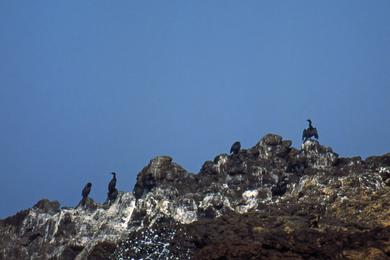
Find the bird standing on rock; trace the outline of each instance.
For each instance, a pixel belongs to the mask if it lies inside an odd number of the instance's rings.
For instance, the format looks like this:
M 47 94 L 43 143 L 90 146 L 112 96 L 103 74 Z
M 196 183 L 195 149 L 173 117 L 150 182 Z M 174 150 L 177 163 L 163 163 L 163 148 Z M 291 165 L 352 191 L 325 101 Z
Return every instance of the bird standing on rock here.
M 82 191 L 82 195 L 83 199 L 87 198 L 91 190 L 92 183 L 88 182 L 85 186 Z
M 89 194 L 91 190 L 92 184 L 93 183 L 88 182 L 84 187 L 82 191 L 82 199 L 78 205 L 77 207 L 81 205 L 83 206 L 85 205 Z
M 318 139 L 319 137 L 317 130 L 317 129 L 312 126 L 312 122 L 309 118 L 308 120 L 309 126 L 308 128 L 303 130 L 302 139 L 304 144 L 308 139 L 311 139 L 311 137 Z
M 114 172 L 111 173 L 113 176 L 110 182 L 109 181 L 108 189 L 109 193 L 115 190 L 116 188 L 116 181 L 117 181 L 116 177 L 116 173 Z
M 230 150 L 230 155 L 231 153 L 235 154 L 238 154 L 241 148 L 241 145 L 239 141 L 238 141 L 236 142 L 232 145 L 232 146 Z
M 117 181 L 116 177 L 116 173 L 114 172 L 112 172 L 113 177 L 112 178 L 108 185 L 108 196 L 107 201 L 111 202 L 110 203 L 116 199 L 118 194 L 118 190 L 116 188 L 116 181 Z

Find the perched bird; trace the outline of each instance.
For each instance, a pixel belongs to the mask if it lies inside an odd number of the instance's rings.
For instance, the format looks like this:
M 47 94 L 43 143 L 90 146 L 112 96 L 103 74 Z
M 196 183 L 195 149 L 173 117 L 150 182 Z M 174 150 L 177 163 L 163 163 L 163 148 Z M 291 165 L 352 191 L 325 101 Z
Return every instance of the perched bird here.
M 115 201 L 118 195 L 118 190 L 115 188 L 114 190 L 108 193 L 107 201 L 106 203 L 108 202 L 110 204 L 114 201 Z
M 114 176 L 112 178 L 108 185 L 108 189 L 109 193 L 113 192 L 116 188 L 116 183 L 117 179 L 116 178 L 116 173 L 114 172 L 110 173 Z
M 303 130 L 302 139 L 304 144 L 308 139 L 311 139 L 311 137 L 318 139 L 319 137 L 317 130 L 317 129 L 312 126 L 312 122 L 309 118 L 308 120 L 309 126 L 308 128 Z
M 84 187 L 82 191 L 82 199 L 77 206 L 78 208 L 81 204 L 81 206 L 85 206 L 86 202 L 87 202 L 88 196 L 91 190 L 92 184 L 93 183 L 88 182 Z
M 239 141 L 238 141 L 236 142 L 232 145 L 232 146 L 230 150 L 230 155 L 231 153 L 235 154 L 238 154 L 239 150 L 240 152 L 241 146 L 241 145 Z
M 92 184 L 93 183 L 88 182 L 85 186 L 82 191 L 82 195 L 83 199 L 87 198 L 91 190 Z
M 112 202 L 117 198 L 118 194 L 118 190 L 116 188 L 116 181 L 117 181 L 116 177 L 116 173 L 114 172 L 112 172 L 113 177 L 112 178 L 108 185 L 108 190 L 107 199 L 107 203 L 108 201 L 111 205 L 111 201 Z

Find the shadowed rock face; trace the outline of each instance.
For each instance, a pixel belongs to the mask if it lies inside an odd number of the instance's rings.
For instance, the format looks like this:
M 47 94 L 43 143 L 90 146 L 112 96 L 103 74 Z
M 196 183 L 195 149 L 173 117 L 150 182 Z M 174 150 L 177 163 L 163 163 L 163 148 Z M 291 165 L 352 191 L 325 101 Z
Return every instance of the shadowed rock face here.
M 150 162 L 138 175 L 136 184 L 134 188 L 134 194 L 136 198 L 140 198 L 157 187 L 174 187 L 180 191 L 185 192 L 193 189 L 193 185 L 195 179 L 193 175 L 188 173 L 179 165 L 173 162 L 171 157 L 167 156 L 158 156 L 150 161 Z
M 59 209 L 59 202 L 42 200 L 33 207 L 0 221 L 0 231 L 4 239 L 0 240 L 0 259 L 138 259 L 142 258 L 157 259 L 286 259 L 328 258 L 353 259 L 386 259 L 390 257 L 390 154 L 372 157 L 363 160 L 359 157 L 341 158 L 329 148 L 310 140 L 304 143 L 300 149 L 293 148 L 291 142 L 277 135 L 267 134 L 253 148 L 243 149 L 232 155 L 222 154 L 204 163 L 198 175 L 188 173 L 168 156 L 156 157 L 138 174 L 134 192 L 120 192 L 115 200 L 110 205 L 96 203 L 91 199 L 85 207 Z

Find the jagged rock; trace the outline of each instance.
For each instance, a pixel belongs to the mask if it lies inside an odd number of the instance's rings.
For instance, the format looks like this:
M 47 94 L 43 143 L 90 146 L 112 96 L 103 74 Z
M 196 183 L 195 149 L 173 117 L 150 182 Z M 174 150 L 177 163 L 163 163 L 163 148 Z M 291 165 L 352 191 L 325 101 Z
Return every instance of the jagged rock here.
M 162 185 L 169 186 L 179 186 L 184 189 L 189 188 L 186 182 L 191 182 L 194 178 L 189 174 L 179 165 L 173 162 L 171 157 L 167 156 L 158 156 L 150 161 L 149 165 L 145 167 L 137 177 L 137 181 L 134 188 L 134 193 L 136 198 L 140 198 L 150 192 L 153 188 L 158 187 Z
M 279 181 L 276 185 L 272 187 L 271 191 L 273 196 L 281 196 L 285 194 L 287 190 L 288 182 L 288 178 L 289 177 L 285 176 L 283 178 L 279 180 Z
M 197 175 L 189 173 L 167 156 L 156 157 L 138 174 L 134 192 L 120 192 L 106 204 L 99 204 L 88 198 L 84 206 L 59 209 L 59 202 L 42 200 L 33 207 L 0 221 L 0 259 L 175 259 L 254 259 L 263 258 L 286 259 L 317 259 L 372 258 L 385 259 L 390 256 L 390 154 L 370 157 L 365 160 L 359 157 L 347 158 L 340 157 L 329 148 L 322 145 L 317 141 L 307 140 L 299 150 L 291 146 L 292 142 L 277 135 L 268 134 L 250 149 L 243 149 L 232 155 L 222 154 L 209 161 L 205 162 Z
M 370 168 L 388 167 L 390 167 L 390 153 L 388 153 L 381 156 L 373 156 L 369 157 L 366 159 L 366 163 L 368 164 Z
M 99 206 L 97 203 L 95 203 L 93 199 L 88 197 L 82 199 L 76 208 L 80 208 L 85 210 L 92 211 L 96 210 Z
M 119 193 L 117 200 L 108 208 L 89 200 L 94 205 L 94 209 L 86 209 L 81 207 L 75 208 L 64 209 L 52 215 L 47 212 L 42 210 L 41 206 L 48 203 L 40 203 L 36 206 L 19 214 L 17 221 L 10 219 L 0 220 L 0 232 L 5 239 L 0 240 L 0 259 L 34 259 L 48 259 L 52 258 L 67 259 L 74 259 L 75 256 L 81 257 L 89 254 L 98 243 L 109 242 L 113 243 L 130 232 L 128 227 L 135 205 L 135 199 L 132 193 Z M 11 223 L 20 224 L 19 226 L 10 225 Z
M 278 135 L 271 134 L 267 134 L 266 136 L 262 138 L 258 144 L 254 147 L 254 149 L 259 151 L 260 157 L 266 159 L 270 159 L 279 157 L 284 158 L 287 156 L 290 150 L 290 147 L 292 143 L 291 141 L 283 141 L 282 137 Z
M 242 214 L 230 213 L 215 219 L 207 219 L 178 228 L 176 232 L 176 238 L 171 249 L 178 257 L 183 253 L 175 248 L 186 248 L 191 250 L 192 259 L 321 259 L 344 259 L 348 256 L 355 257 L 351 259 L 378 259 L 376 258 L 364 258 L 370 256 L 379 256 L 379 259 L 388 259 L 388 251 L 384 252 L 389 243 L 390 228 L 381 227 L 375 230 L 361 230 L 357 232 L 348 232 L 349 227 L 345 226 L 341 229 L 331 225 L 313 229 L 307 216 L 285 216 L 280 211 L 278 215 L 258 214 L 254 213 Z
M 51 201 L 47 199 L 43 199 L 39 201 L 32 207 L 35 209 L 41 210 L 44 213 L 53 214 L 57 213 L 60 209 L 60 203 L 57 201 Z
M 300 156 L 304 157 L 309 167 L 317 169 L 328 169 L 336 164 L 338 158 L 338 154 L 334 153 L 330 147 L 325 147 L 319 144 L 319 142 L 315 140 L 309 140 L 302 144 L 302 152 Z

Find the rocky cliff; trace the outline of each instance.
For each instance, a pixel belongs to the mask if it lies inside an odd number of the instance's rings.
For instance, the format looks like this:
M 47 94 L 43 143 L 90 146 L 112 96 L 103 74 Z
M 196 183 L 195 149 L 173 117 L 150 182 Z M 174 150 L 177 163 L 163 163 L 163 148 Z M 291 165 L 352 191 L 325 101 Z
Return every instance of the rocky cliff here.
M 110 205 L 96 203 L 89 199 L 84 207 L 74 208 L 61 208 L 57 201 L 42 200 L 32 207 L 0 221 L 0 259 L 9 259 L 262 259 L 315 259 L 390 259 L 390 154 L 371 157 L 363 160 L 359 157 L 341 158 L 328 147 L 322 146 L 316 141 L 308 141 L 299 149 L 292 148 L 291 142 L 279 136 L 270 134 L 264 137 L 253 148 L 241 150 L 237 155 L 220 154 L 211 161 L 206 161 L 197 175 L 189 173 L 167 156 L 156 157 L 139 173 L 133 192 L 120 192 L 116 200 Z

